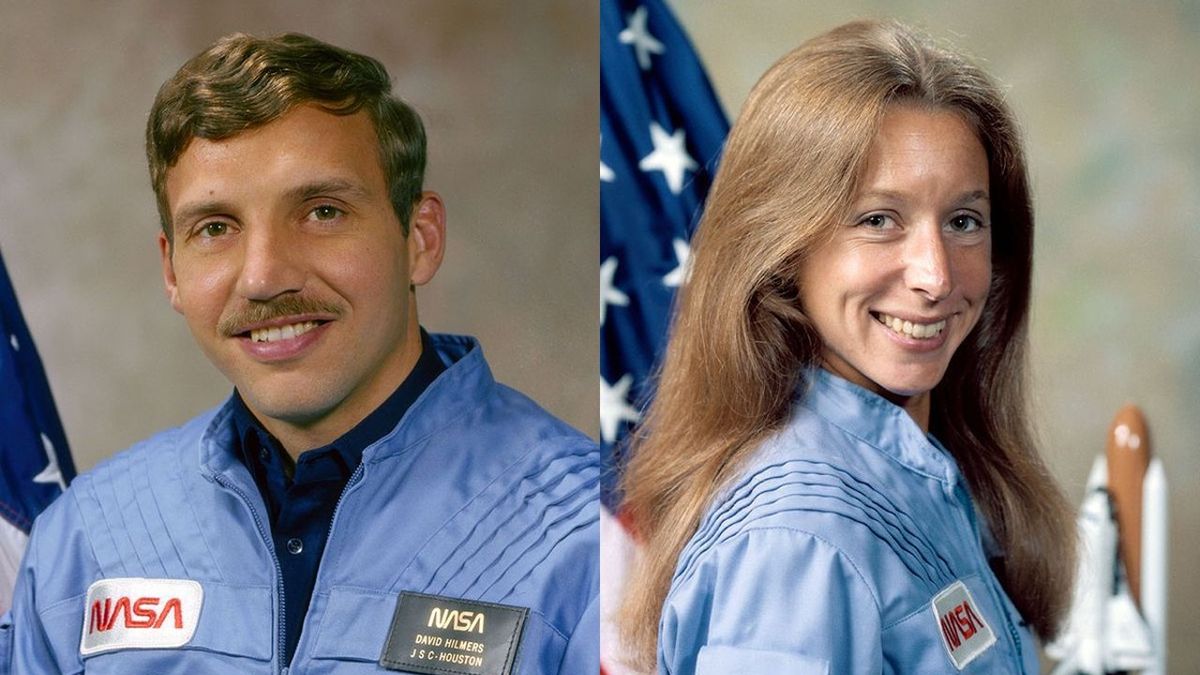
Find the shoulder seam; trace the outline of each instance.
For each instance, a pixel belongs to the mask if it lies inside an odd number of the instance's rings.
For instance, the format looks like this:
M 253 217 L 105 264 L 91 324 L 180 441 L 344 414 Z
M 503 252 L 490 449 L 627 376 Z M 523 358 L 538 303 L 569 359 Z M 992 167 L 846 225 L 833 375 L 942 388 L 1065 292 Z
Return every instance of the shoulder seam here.
M 879 617 L 883 617 L 882 605 L 874 590 L 858 564 L 850 554 L 821 535 L 800 528 L 777 526 L 769 527 L 753 527 L 747 528 L 746 532 L 767 531 L 775 531 L 775 530 L 807 535 L 827 546 L 848 563 L 858 577 L 860 581 L 867 590 L 875 606 Z
M 867 590 L 882 622 L 883 612 L 881 603 L 873 588 L 863 573 L 861 568 L 850 554 L 824 537 L 799 527 L 776 526 L 751 526 L 741 530 L 730 538 L 713 545 L 705 552 L 710 552 L 715 549 L 728 544 L 741 536 L 757 532 L 784 532 L 792 534 L 806 535 L 828 547 L 836 553 L 838 557 L 846 561 L 854 572 L 860 582 Z M 683 576 L 690 577 L 698 565 L 695 561 L 699 558 L 694 558 Z

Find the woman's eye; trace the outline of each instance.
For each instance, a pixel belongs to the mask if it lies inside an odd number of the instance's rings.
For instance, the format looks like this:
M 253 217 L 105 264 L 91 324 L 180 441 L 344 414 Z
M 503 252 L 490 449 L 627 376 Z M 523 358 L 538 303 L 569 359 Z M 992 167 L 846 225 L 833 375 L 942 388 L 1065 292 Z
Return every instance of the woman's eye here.
M 330 205 L 322 205 L 314 208 L 311 213 L 312 218 L 319 221 L 328 221 L 336 218 L 343 213 L 341 209 Z
M 977 231 L 984 226 L 980 219 L 968 214 L 962 214 L 952 218 L 949 224 L 954 231 L 964 233 Z
M 891 224 L 892 220 L 890 216 L 883 214 L 872 214 L 863 218 L 858 224 L 875 229 L 882 229 L 889 226 Z

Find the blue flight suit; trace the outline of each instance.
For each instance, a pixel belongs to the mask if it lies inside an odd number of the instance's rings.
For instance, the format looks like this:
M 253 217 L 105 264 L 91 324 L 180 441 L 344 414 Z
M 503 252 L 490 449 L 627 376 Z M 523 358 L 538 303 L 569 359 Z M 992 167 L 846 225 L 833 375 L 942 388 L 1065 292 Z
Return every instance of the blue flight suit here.
M 13 673 L 308 674 L 389 673 L 379 664 L 402 591 L 528 608 L 512 672 L 521 675 L 595 673 L 598 668 L 598 513 L 599 451 L 594 442 L 546 413 L 526 397 L 494 381 L 477 342 L 467 337 L 434 335 L 433 342 L 447 368 L 414 403 L 393 431 L 369 446 L 339 500 L 294 659 L 286 672 L 280 664 L 282 585 L 264 502 L 245 465 L 231 452 L 233 433 L 229 404 L 139 444 L 84 475 L 36 521 L 17 586 L 14 606 L 0 634 L 0 657 L 8 645 Z M 104 648 L 80 655 L 105 608 L 84 606 L 89 587 L 98 580 L 118 578 L 159 591 L 198 582 L 196 601 L 184 599 L 184 609 L 199 605 L 198 619 L 186 644 L 172 648 Z M 158 624 L 182 626 L 178 612 L 161 611 Z M 129 644 L 154 631 L 129 629 Z M 139 606 L 150 612 L 163 603 Z
M 659 673 L 671 675 L 923 673 L 1039 673 L 1037 650 L 1031 634 L 987 563 L 976 510 L 954 460 L 932 437 L 926 435 L 903 409 L 826 371 L 807 372 L 808 391 L 796 399 L 789 423 L 758 449 L 733 484 L 720 495 L 681 554 L 660 622 Z

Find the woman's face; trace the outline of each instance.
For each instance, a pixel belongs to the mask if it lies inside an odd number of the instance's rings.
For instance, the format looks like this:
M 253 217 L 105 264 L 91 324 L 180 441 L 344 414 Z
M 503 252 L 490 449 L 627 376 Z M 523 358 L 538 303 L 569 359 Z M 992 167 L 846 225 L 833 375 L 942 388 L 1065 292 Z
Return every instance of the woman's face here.
M 871 147 L 858 192 L 854 195 L 852 208 L 830 242 L 817 249 L 803 265 L 799 279 L 803 308 L 824 341 L 823 361 L 828 370 L 912 409 L 913 404 L 928 411 L 928 393 L 942 378 L 952 356 L 978 320 L 988 294 L 991 277 L 991 232 L 988 165 L 985 151 L 972 128 L 957 114 L 944 110 L 899 104 L 889 108 Z

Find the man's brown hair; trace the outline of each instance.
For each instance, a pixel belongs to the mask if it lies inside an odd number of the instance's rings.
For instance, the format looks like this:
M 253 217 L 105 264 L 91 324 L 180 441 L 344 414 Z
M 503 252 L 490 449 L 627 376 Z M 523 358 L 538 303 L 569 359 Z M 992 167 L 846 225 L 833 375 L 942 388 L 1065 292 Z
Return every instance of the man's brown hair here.
M 301 34 L 292 33 L 266 38 L 237 33 L 222 38 L 183 65 L 176 74 L 162 85 L 151 109 L 146 131 L 146 152 L 162 227 L 169 241 L 174 237 L 166 191 L 166 176 L 195 137 L 217 141 L 276 120 L 299 104 L 312 103 L 336 115 L 349 115 L 364 109 L 372 120 L 379 140 L 380 159 L 392 204 L 407 236 L 410 212 L 421 194 L 426 158 L 426 136 L 420 117 L 412 108 L 391 94 L 391 81 L 382 63 L 370 57 L 345 50 Z

